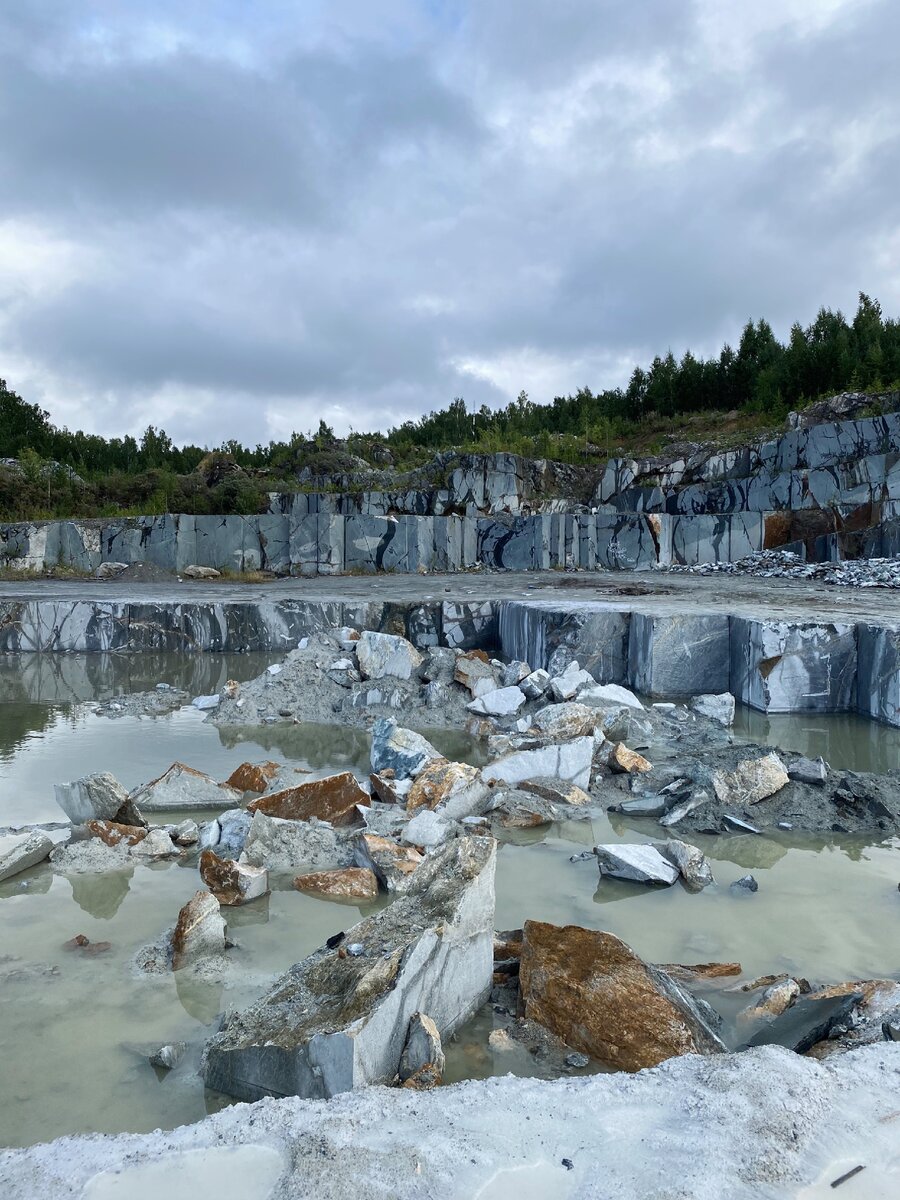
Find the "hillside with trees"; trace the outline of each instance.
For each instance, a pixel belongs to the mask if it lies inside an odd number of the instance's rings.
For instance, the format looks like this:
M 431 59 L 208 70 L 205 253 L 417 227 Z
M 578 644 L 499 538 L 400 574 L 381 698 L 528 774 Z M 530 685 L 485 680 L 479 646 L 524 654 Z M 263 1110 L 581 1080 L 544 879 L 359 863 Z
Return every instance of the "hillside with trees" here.
M 726 344 L 715 358 L 702 359 L 687 351 L 679 360 L 670 352 L 633 371 L 627 386 L 595 392 L 586 386 L 544 405 L 531 401 L 525 391 L 504 408 L 469 410 L 463 398 L 456 398 L 444 409 L 381 433 L 355 434 L 339 440 L 323 421 L 313 435 L 294 434 L 289 441 L 246 447 L 233 440 L 216 447 L 176 446 L 164 431 L 149 425 L 141 438 L 107 438 L 55 427 L 47 413 L 0 382 L 0 459 L 18 460 L 0 467 L 0 519 L 155 513 L 167 511 L 245 513 L 263 509 L 268 490 L 294 490 L 322 477 L 388 469 L 399 471 L 420 466 L 439 451 L 488 452 L 506 451 L 576 463 L 595 463 L 612 453 L 651 453 L 673 438 L 718 443 L 724 436 L 739 440 L 782 425 L 787 414 L 827 395 L 845 391 L 879 392 L 900 387 L 900 320 L 885 317 L 877 301 L 861 293 L 856 314 L 849 322 L 841 312 L 823 308 L 809 326 L 794 325 L 783 343 L 766 320 L 748 321 L 736 348 Z

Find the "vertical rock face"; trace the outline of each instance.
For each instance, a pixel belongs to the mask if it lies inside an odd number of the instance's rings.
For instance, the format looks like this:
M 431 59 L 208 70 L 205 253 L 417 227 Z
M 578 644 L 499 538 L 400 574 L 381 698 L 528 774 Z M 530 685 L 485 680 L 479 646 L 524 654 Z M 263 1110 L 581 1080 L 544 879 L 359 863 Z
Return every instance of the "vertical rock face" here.
M 714 1052 L 725 1048 L 703 1019 L 692 999 L 664 972 L 643 962 L 627 945 L 609 933 L 572 926 L 560 927 L 530 920 L 525 924 L 520 970 L 520 990 L 525 1016 L 547 1027 L 569 1045 L 616 1069 L 634 1071 L 655 1065 L 675 1055 Z
M 208 891 L 200 890 L 180 909 L 172 940 L 172 969 L 176 970 L 192 965 L 200 960 L 220 954 L 224 951 L 226 926 L 221 914 L 218 900 Z
M 415 888 L 382 912 L 356 925 L 337 949 L 321 949 L 289 970 L 263 998 L 241 1013 L 231 1015 L 207 1045 L 202 1069 L 207 1086 L 240 1099 L 253 1101 L 265 1095 L 322 1098 L 377 1082 L 390 1082 L 397 1072 L 414 1013 L 428 1012 L 439 1034 L 445 1037 L 466 1021 L 486 999 L 492 982 L 495 842 L 486 838 L 465 838 L 456 840 L 423 863 L 417 870 Z
M 737 698 L 752 707 L 767 712 L 814 711 L 851 711 L 857 704 L 857 657 L 856 630 L 854 625 L 763 621 L 733 617 L 731 621 L 731 690 Z
M 628 681 L 642 694 L 658 696 L 680 696 L 698 693 L 719 693 L 728 689 L 730 676 L 730 638 L 728 617 L 724 615 L 691 616 L 687 615 L 667 616 L 633 613 L 628 644 Z

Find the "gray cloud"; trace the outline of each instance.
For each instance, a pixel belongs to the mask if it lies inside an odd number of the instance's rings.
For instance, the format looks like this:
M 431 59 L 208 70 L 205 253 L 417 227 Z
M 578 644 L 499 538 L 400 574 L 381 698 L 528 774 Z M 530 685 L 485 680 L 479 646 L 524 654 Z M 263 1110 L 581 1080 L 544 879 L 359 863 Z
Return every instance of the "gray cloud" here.
M 331 419 L 340 427 L 384 427 L 464 396 L 472 404 L 504 402 L 524 387 L 533 397 L 624 381 L 630 363 L 670 348 L 712 352 L 751 316 L 766 315 L 783 331 L 792 319 L 811 320 L 820 304 L 852 306 L 860 288 L 900 307 L 900 179 L 896 77 L 900 14 L 887 0 L 798 0 L 753 8 L 753 26 L 738 28 L 707 0 L 473 3 L 468 0 L 395 0 L 383 6 L 343 5 L 273 6 L 252 26 L 243 7 L 222 0 L 199 6 L 158 5 L 115 10 L 89 5 L 9 4 L 0 17 L 0 244 L 10 248 L 6 285 L 0 284 L 0 364 L 7 379 L 68 424 L 112 434 L 163 421 L 174 436 L 213 443 L 234 435 L 253 442 Z

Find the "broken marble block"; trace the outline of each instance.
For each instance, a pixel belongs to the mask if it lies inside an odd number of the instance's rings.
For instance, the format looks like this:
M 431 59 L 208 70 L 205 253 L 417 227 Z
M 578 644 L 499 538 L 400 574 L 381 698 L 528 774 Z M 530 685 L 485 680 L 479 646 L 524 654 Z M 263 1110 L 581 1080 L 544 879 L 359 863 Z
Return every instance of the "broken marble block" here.
M 202 880 L 221 905 L 232 906 L 239 906 L 266 894 L 268 890 L 268 874 L 265 868 L 255 867 L 248 864 L 220 858 L 210 849 L 206 849 L 200 854 L 199 869 Z
M 217 956 L 224 952 L 226 928 L 225 922 L 221 915 L 219 903 L 209 891 L 199 890 L 180 910 L 172 939 L 172 969 L 177 971 L 204 959 Z
M 788 773 L 778 755 L 772 752 L 762 757 L 742 760 L 733 771 L 718 770 L 712 774 L 712 783 L 716 796 L 724 805 L 735 806 L 758 803 L 776 793 L 788 783 Z
M 329 824 L 315 820 L 304 821 L 286 820 L 258 812 L 253 815 L 239 861 L 275 872 L 296 871 L 305 867 L 336 867 L 349 864 L 351 850 L 342 833 Z
M 525 1017 L 538 1022 L 564 1040 L 566 1044 L 617 1070 L 635 1071 L 654 1066 L 675 1055 L 719 1052 L 726 1049 L 697 1003 L 677 982 L 663 971 L 642 961 L 625 943 L 610 933 L 573 926 L 561 927 L 534 921 L 525 921 L 520 968 L 520 995 Z
M 578 702 L 584 705 L 594 707 L 602 707 L 612 705 L 622 706 L 643 712 L 644 706 L 635 694 L 627 688 L 617 684 L 596 684 L 592 682 L 589 686 L 579 689 L 578 696 Z
M 678 870 L 686 888 L 691 891 L 700 891 L 716 882 L 707 857 L 696 847 L 678 839 L 671 839 L 659 848 Z
M 131 796 L 132 801 L 148 812 L 214 809 L 225 809 L 241 802 L 243 793 L 225 783 L 219 783 L 206 774 L 179 762 L 175 762 L 159 777 L 135 790 Z
M 445 1061 L 440 1034 L 433 1020 L 426 1013 L 414 1013 L 410 1021 L 406 1043 L 400 1061 L 398 1074 L 401 1082 L 407 1087 L 422 1089 L 437 1086 L 441 1081 L 445 1067 Z
M 478 715 L 484 715 L 500 717 L 515 714 L 527 700 L 523 691 L 517 685 L 511 685 L 483 693 L 467 704 L 468 710 Z
M 580 689 L 593 686 L 595 682 L 589 672 L 581 669 L 577 660 L 571 660 L 561 674 L 551 679 L 549 687 L 552 697 L 557 701 L 571 700 Z
M 354 902 L 362 900 L 374 900 L 378 895 L 378 881 L 373 871 L 367 868 L 348 867 L 346 868 L 307 873 L 294 878 L 293 885 L 295 889 L 314 896 L 336 900 L 348 900 Z
M 715 721 L 726 727 L 733 725 L 735 714 L 735 698 L 733 694 L 727 691 L 719 694 L 702 694 L 693 696 L 689 702 L 690 709 L 699 715 Z
M 855 625 L 837 623 L 819 624 L 731 617 L 731 691 L 744 703 L 755 709 L 767 712 L 817 711 L 838 712 L 855 709 L 857 701 L 857 647 Z
M 561 744 L 553 744 L 510 752 L 482 768 L 482 779 L 488 783 L 503 783 L 514 786 L 526 780 L 542 777 L 568 781 L 576 784 L 585 791 L 589 787 L 594 749 L 594 737 L 577 737 Z
M 440 758 L 430 761 L 414 780 L 406 798 L 406 811 L 413 814 L 422 809 L 440 809 L 442 816 L 457 819 L 481 811 L 489 791 L 478 769 L 470 765 Z
M 370 796 L 360 785 L 353 773 L 349 771 L 306 782 L 258 797 L 247 804 L 247 812 L 260 812 L 283 819 L 304 820 L 315 818 L 337 826 L 352 823 L 358 816 L 358 806 L 369 806 Z
M 34 831 L 17 837 L 0 839 L 0 882 L 5 880 L 47 859 L 55 845 L 49 837 L 39 831 Z
M 372 729 L 371 764 L 373 772 L 381 773 L 389 769 L 394 771 L 396 779 L 401 780 L 414 777 L 421 772 L 429 761 L 442 757 L 436 749 L 421 735 L 411 730 L 400 727 L 391 718 L 378 718 Z
M 643 844 L 606 844 L 593 847 L 598 860 L 601 875 L 644 884 L 658 884 L 670 886 L 679 878 L 679 869 L 655 847 Z
M 266 791 L 270 783 L 276 776 L 281 768 L 279 763 L 271 760 L 267 760 L 259 763 L 246 762 L 239 765 L 232 773 L 226 782 L 231 787 L 241 792 L 251 791 L 261 793 Z
M 381 679 L 387 676 L 409 680 L 423 664 L 423 655 L 405 638 L 389 634 L 367 631 L 363 631 L 355 645 L 360 673 L 364 679 Z
M 108 772 L 93 774 L 72 782 L 54 785 L 54 790 L 56 802 L 73 824 L 82 824 L 92 819 L 112 821 L 116 820 L 129 824 L 140 824 L 140 820 L 129 820 L 122 814 L 129 806 L 129 797 L 125 788 Z
M 388 1083 L 397 1075 L 414 1013 L 428 1013 L 441 1037 L 449 1036 L 480 1008 L 490 992 L 493 964 L 495 842 L 491 838 L 457 838 L 422 863 L 415 887 L 388 907 L 353 927 L 338 947 L 321 949 L 291 968 L 266 995 L 242 1012 L 230 1014 L 207 1044 L 201 1069 L 207 1087 L 242 1100 L 254 1101 L 264 1096 L 322 1098 L 376 1083 Z
M 423 861 L 423 855 L 411 846 L 401 846 L 390 838 L 373 833 L 363 833 L 357 838 L 354 848 L 354 862 L 358 866 L 371 871 L 388 892 L 401 894 L 409 891 L 413 885 L 413 876 Z

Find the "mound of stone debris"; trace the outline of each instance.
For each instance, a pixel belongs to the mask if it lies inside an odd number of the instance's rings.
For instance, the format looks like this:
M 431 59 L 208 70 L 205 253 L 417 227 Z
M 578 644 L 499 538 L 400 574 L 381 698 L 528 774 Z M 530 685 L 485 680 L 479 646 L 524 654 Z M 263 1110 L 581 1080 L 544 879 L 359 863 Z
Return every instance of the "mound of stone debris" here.
M 709 562 L 696 565 L 673 565 L 657 568 L 671 573 L 747 575 L 762 578 L 783 578 L 818 582 L 842 587 L 891 589 L 900 588 L 900 558 L 871 558 L 853 559 L 831 562 L 808 562 L 798 554 L 790 551 L 767 550 L 752 553 L 734 561 Z

